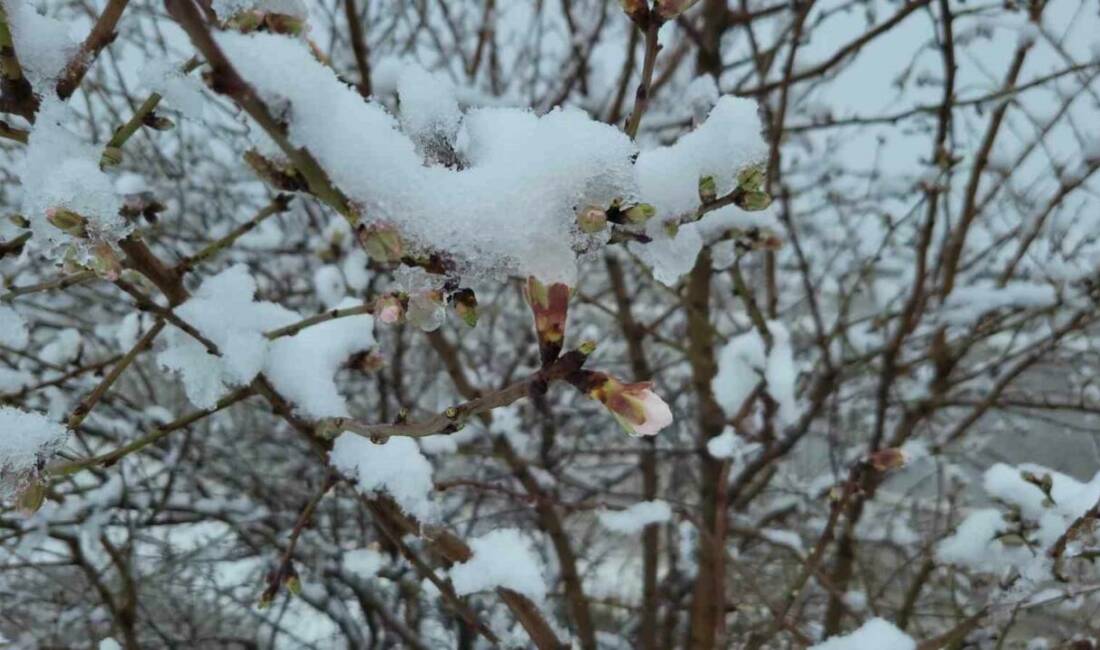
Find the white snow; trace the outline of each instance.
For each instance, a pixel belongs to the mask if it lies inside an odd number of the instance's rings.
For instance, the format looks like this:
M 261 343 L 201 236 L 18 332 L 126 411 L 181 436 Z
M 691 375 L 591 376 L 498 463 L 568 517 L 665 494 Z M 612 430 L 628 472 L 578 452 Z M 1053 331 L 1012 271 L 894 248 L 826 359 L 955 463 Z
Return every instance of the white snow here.
M 169 109 L 177 111 L 184 117 L 194 120 L 202 120 L 206 101 L 203 95 L 201 83 L 197 77 L 184 74 L 181 63 L 164 59 L 154 59 L 147 62 L 141 72 L 141 83 L 145 90 L 159 94 L 162 98 L 157 110 Z
M 15 309 L 6 305 L 0 305 L 0 345 L 18 349 L 26 347 L 29 341 L 29 330 L 25 321 Z
M 344 552 L 341 558 L 341 570 L 345 573 L 353 575 L 364 580 L 373 578 L 385 564 L 386 558 L 379 552 L 370 548 L 362 548 Z
M 272 343 L 264 372 L 280 392 L 297 405 L 300 411 L 311 417 L 318 418 L 349 415 L 346 399 L 340 394 L 335 381 L 335 374 L 350 356 L 374 347 L 373 319 L 369 314 L 363 314 L 329 321 L 310 327 L 293 336 L 280 338 Z M 361 302 L 348 298 L 335 305 L 336 309 L 342 309 L 361 306 Z
M 56 366 L 64 366 L 75 360 L 80 353 L 82 346 L 82 339 L 79 330 L 72 328 L 67 328 L 57 332 L 52 340 L 40 349 L 38 353 L 38 359 Z
M 318 298 L 325 308 L 331 308 L 342 300 L 346 294 L 346 288 L 343 276 L 339 268 L 334 265 L 324 265 L 317 268 L 313 275 L 314 290 Z
M 220 357 L 209 353 L 202 344 L 184 332 L 173 327 L 165 334 L 169 346 L 156 357 L 160 365 L 181 375 L 188 398 L 199 408 L 211 408 L 229 388 L 250 383 L 264 367 L 270 343 L 263 335 L 263 330 L 276 328 L 300 320 L 297 314 L 273 303 L 255 301 L 256 284 L 245 265 L 235 265 L 205 280 L 188 301 L 176 308 L 176 314 L 216 345 L 221 353 Z
M 38 463 L 56 451 L 67 439 L 67 431 L 63 426 L 46 418 L 40 414 L 10 407 L 0 407 L 0 497 L 9 490 L 18 489 L 22 481 L 27 475 L 36 471 Z
M 47 222 L 47 210 L 63 208 L 75 212 L 87 220 L 88 239 L 114 242 L 130 233 L 131 227 L 119 213 L 122 203 L 109 177 L 99 169 L 100 151 L 68 130 L 65 125 L 74 122 L 74 115 L 68 106 L 55 99 L 43 98 L 34 127 L 30 133 L 22 164 L 17 168 L 23 191 L 23 214 L 30 222 L 34 234 L 33 241 L 43 246 L 76 243 L 83 253 L 88 253 L 87 241 L 78 239 Z
M 351 433 L 343 433 L 335 441 L 330 456 L 330 463 L 341 472 L 356 479 L 358 488 L 365 493 L 383 492 L 390 496 L 409 514 L 422 520 L 429 520 L 435 518 L 435 507 L 429 496 L 433 489 L 431 464 L 422 454 L 414 439 L 403 437 L 392 437 L 383 444 L 376 444 L 361 436 Z
M 768 328 L 774 338 L 771 350 L 767 351 L 763 340 L 759 333 L 754 329 L 732 339 L 722 348 L 718 360 L 718 371 L 712 383 L 716 399 L 727 415 L 734 418 L 762 378 L 768 393 L 778 404 L 778 420 L 784 425 L 792 423 L 798 415 L 797 401 L 795 391 L 798 372 L 793 357 L 789 334 L 785 326 L 777 321 L 768 321 Z
M 17 55 L 24 74 L 36 92 L 46 95 L 48 84 L 55 81 L 78 47 L 78 43 L 71 38 L 68 24 L 57 19 L 39 14 L 32 3 L 27 0 L 2 0 Z
M 468 541 L 473 554 L 472 559 L 451 568 L 450 576 L 457 595 L 464 595 L 500 587 L 510 589 L 526 596 L 536 602 L 542 602 L 546 593 L 546 586 L 539 557 L 533 549 L 529 540 L 517 529 L 503 527 Z
M 941 318 L 948 324 L 960 326 L 972 323 L 984 314 L 996 310 L 1010 308 L 1040 308 L 1053 305 L 1057 300 L 1056 291 L 1052 285 L 1020 281 L 1013 281 L 1002 287 L 997 287 L 991 283 L 987 283 L 958 287 L 954 289 L 942 307 Z
M 658 500 L 640 502 L 620 511 L 603 511 L 598 513 L 598 518 L 602 526 L 610 531 L 622 534 L 634 534 L 652 524 L 668 522 L 671 518 L 672 512 L 668 503 Z
M 881 618 L 875 618 L 868 621 L 855 631 L 847 635 L 834 637 L 822 643 L 812 646 L 810 650 L 915 650 L 917 646 L 915 641 L 891 623 Z

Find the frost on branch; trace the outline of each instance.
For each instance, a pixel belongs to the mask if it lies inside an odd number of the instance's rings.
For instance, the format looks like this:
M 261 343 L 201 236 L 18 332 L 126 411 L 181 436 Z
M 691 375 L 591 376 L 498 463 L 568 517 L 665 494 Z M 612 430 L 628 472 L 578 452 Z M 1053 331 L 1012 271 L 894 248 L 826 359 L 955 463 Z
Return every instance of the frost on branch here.
M 492 531 L 479 537 L 471 539 L 469 544 L 474 556 L 469 560 L 450 569 L 450 576 L 457 595 L 465 595 L 500 587 L 510 589 L 526 596 L 537 603 L 543 601 L 546 595 L 546 586 L 541 562 L 528 539 L 518 529 L 506 528 Z
M 0 407 L 0 498 L 6 498 L 16 491 L 25 487 L 27 481 L 37 474 L 50 455 L 57 451 L 67 438 L 67 430 L 61 425 L 51 421 L 39 414 L 9 407 Z
M 330 456 L 332 466 L 354 480 L 359 490 L 366 494 L 383 493 L 389 495 L 407 513 L 423 521 L 436 518 L 436 507 L 429 497 L 433 489 L 431 464 L 423 455 L 415 440 L 405 437 L 392 437 L 383 444 L 377 444 L 357 434 L 344 433 L 335 440 Z
M 101 151 L 67 129 L 65 125 L 74 122 L 74 114 L 65 103 L 52 99 L 42 101 L 35 125 L 30 134 L 23 161 L 18 171 L 22 189 L 22 209 L 34 232 L 33 242 L 52 250 L 72 244 L 78 262 L 84 262 L 97 244 L 109 244 L 125 237 L 132 227 L 119 213 L 123 201 L 115 191 L 110 178 L 99 169 Z

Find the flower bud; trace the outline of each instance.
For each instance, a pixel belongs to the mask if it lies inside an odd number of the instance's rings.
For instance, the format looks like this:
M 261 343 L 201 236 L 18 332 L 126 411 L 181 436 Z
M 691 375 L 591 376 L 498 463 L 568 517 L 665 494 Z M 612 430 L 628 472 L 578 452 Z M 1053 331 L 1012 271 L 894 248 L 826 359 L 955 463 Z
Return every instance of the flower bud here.
M 299 17 L 287 14 L 275 13 L 268 13 L 265 18 L 264 22 L 270 32 L 275 33 L 296 36 L 302 33 L 305 23 L 303 19 Z
M 604 210 L 593 206 L 584 209 L 577 214 L 577 222 L 579 227 L 582 232 L 590 234 L 596 233 L 605 230 L 607 223 L 607 214 Z
M 752 165 L 744 168 L 739 171 L 737 177 L 737 186 L 747 192 L 759 191 L 763 189 L 765 178 L 765 169 L 760 165 Z
M 110 146 L 105 148 L 101 155 L 100 165 L 101 169 L 105 169 L 119 165 L 123 160 L 124 155 L 122 148 Z
M 903 467 L 907 460 L 905 454 L 901 449 L 895 448 L 887 448 L 878 450 L 872 453 L 868 459 L 871 466 L 878 472 L 883 472 Z
M 154 113 L 149 113 L 142 121 L 143 125 L 158 131 L 166 131 L 174 128 L 175 124 L 172 120 L 166 117 L 158 115 Z
M 381 263 L 395 262 L 400 261 L 404 254 L 402 242 L 399 234 L 393 226 L 386 224 L 375 224 L 371 225 L 362 225 L 358 228 L 357 235 L 361 245 L 369 257 Z
M 621 7 L 626 15 L 635 23 L 642 24 L 649 16 L 649 9 L 648 0 L 620 0 Z
M 403 303 L 400 297 L 395 294 L 386 294 L 376 299 L 375 304 L 375 313 L 378 319 L 384 323 L 391 324 L 395 324 L 400 322 L 404 316 L 405 310 Z
M 715 201 L 717 197 L 717 188 L 714 176 L 708 175 L 700 178 L 698 185 L 698 193 L 701 203 L 706 204 Z
M 548 287 L 531 275 L 525 285 L 525 296 L 532 309 L 540 350 L 540 357 L 544 366 L 557 359 L 563 344 L 570 292 L 570 288 L 562 283 L 554 283 Z
M 114 281 L 119 279 L 122 271 L 122 265 L 118 256 L 110 244 L 104 241 L 99 241 L 93 247 L 92 252 L 93 254 L 91 266 L 96 275 L 109 281 Z
M 9 216 L 9 221 L 16 226 L 20 228 L 29 228 L 31 224 L 29 220 L 25 217 L 18 214 L 13 215 Z
M 52 225 L 74 237 L 83 238 L 87 236 L 87 222 L 86 218 L 71 210 L 64 208 L 51 208 L 46 211 L 47 221 Z
M 478 304 L 476 296 L 473 290 L 468 288 L 463 288 L 456 291 L 450 295 L 450 301 L 455 312 L 470 328 L 476 326 L 478 319 Z
M 611 413 L 630 436 L 648 436 L 655 435 L 674 420 L 667 402 L 651 390 L 652 382 L 641 382 L 625 384 L 613 377 L 600 373 L 593 373 L 590 379 L 590 386 L 587 392 L 588 396 L 601 402 Z
M 766 209 L 772 203 L 772 197 L 767 193 L 760 191 L 748 191 L 736 198 L 735 203 L 744 210 L 749 211 L 760 211 Z
M 695 4 L 698 0 L 657 0 L 655 7 L 659 16 L 663 19 L 667 20 L 675 18 Z
M 641 203 L 628 208 L 624 213 L 626 217 L 631 223 L 638 224 L 643 224 L 656 214 L 655 208 L 649 204 Z
M 34 514 L 40 509 L 44 502 L 46 494 L 46 488 L 44 483 L 39 480 L 34 480 L 18 495 L 17 502 L 17 507 L 21 514 L 28 517 Z

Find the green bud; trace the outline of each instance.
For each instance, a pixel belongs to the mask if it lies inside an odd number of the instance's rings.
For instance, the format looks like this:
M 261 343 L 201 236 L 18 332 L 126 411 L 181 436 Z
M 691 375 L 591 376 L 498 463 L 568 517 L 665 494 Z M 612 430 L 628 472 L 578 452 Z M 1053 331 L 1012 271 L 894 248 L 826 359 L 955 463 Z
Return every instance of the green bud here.
M 285 586 L 291 594 L 297 596 L 301 595 L 302 587 L 300 579 L 297 575 L 292 575 L 287 578 L 284 583 Z
M 607 212 L 597 207 L 591 206 L 584 209 L 577 214 L 577 222 L 579 227 L 582 232 L 590 234 L 596 233 L 605 229 L 607 224 Z
M 630 222 L 636 224 L 643 224 L 655 215 L 656 211 L 652 205 L 641 203 L 630 208 L 625 211 L 625 215 Z
M 73 211 L 66 208 L 52 208 L 46 211 L 47 221 L 52 225 L 74 237 L 83 238 L 87 236 L 87 221 L 84 217 Z
M 101 169 L 105 169 L 119 165 L 123 160 L 123 150 L 118 147 L 106 147 L 101 156 L 100 165 Z
M 596 341 L 592 340 L 584 340 L 579 344 L 578 349 L 580 352 L 586 356 L 590 356 L 596 349 L 597 345 Z
M 17 501 L 18 510 L 25 516 L 31 516 L 39 510 L 44 502 L 46 494 L 45 484 L 41 481 L 35 480 L 22 491 L 19 495 Z
M 30 227 L 30 222 L 27 218 L 22 215 L 14 214 L 9 217 L 9 221 L 18 227 L 26 229 Z
M 699 178 L 698 191 L 700 201 L 705 204 L 713 202 L 717 197 L 717 188 L 715 178 L 709 175 Z
M 765 172 L 763 167 L 759 165 L 754 165 L 743 168 L 739 171 L 737 177 L 737 183 L 738 187 L 747 192 L 760 191 L 763 187 L 765 179 Z
M 747 211 L 760 211 L 766 209 L 772 203 L 772 197 L 767 193 L 760 191 L 749 191 L 739 198 L 736 205 Z

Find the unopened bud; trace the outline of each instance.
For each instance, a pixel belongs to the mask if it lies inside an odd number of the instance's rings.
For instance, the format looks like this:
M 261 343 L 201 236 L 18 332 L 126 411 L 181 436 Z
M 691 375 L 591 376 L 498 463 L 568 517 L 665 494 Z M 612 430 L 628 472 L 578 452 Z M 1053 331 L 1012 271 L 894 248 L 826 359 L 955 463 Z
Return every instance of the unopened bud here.
M 625 216 L 631 223 L 638 224 L 644 223 L 654 216 L 656 212 L 654 207 L 649 204 L 641 203 L 631 207 L 625 211 Z
M 122 148 L 109 146 L 106 147 L 101 155 L 100 165 L 101 169 L 105 169 L 119 165 L 123 160 L 124 156 Z
M 633 21 L 640 24 L 648 18 L 649 14 L 649 6 L 647 0 L 620 0 L 621 7 L 628 17 Z
M 274 33 L 297 36 L 303 31 L 305 23 L 301 18 L 286 14 L 272 13 L 268 13 L 264 21 L 269 31 Z
M 46 213 L 47 221 L 52 225 L 74 237 L 83 238 L 87 236 L 87 220 L 79 214 L 71 210 L 64 208 L 49 208 Z
M 226 28 L 234 29 L 246 33 L 254 31 L 259 28 L 264 21 L 265 17 L 265 13 L 260 11 L 250 10 L 243 11 L 229 18 L 225 23 Z
M 752 165 L 739 170 L 737 177 L 737 183 L 738 187 L 747 192 L 759 191 L 763 188 L 765 179 L 765 171 L 763 167 L 759 165 Z
M 19 228 L 29 228 L 31 224 L 29 220 L 25 217 L 18 214 L 14 214 L 9 217 L 9 221 Z
M 34 480 L 18 495 L 17 502 L 17 508 L 23 515 L 29 517 L 38 511 L 44 503 L 46 492 L 45 484 L 42 481 Z
M 713 202 L 717 197 L 717 186 L 714 176 L 708 176 L 700 177 L 698 187 L 698 194 L 701 202 L 705 204 Z
M 92 270 L 100 277 L 112 282 L 118 279 L 122 271 L 122 265 L 118 256 L 108 242 L 101 241 L 96 243 L 92 250 L 93 254 L 92 263 Z
M 771 205 L 772 198 L 769 194 L 759 191 L 747 191 L 734 202 L 745 211 L 760 211 L 765 209 Z
M 473 290 L 468 288 L 462 288 L 450 295 L 450 300 L 455 313 L 470 327 L 476 326 L 479 317 L 478 310 L 478 304 L 476 296 Z
M 358 228 L 357 235 L 361 245 L 369 257 L 381 263 L 394 262 L 400 261 L 403 255 L 403 245 L 399 234 L 395 228 L 387 224 L 376 224 L 372 225 L 362 225 Z
M 582 232 L 590 234 L 596 233 L 605 229 L 607 224 L 607 213 L 602 209 L 592 206 L 584 209 L 577 214 L 577 222 L 579 227 Z
M 404 316 L 405 310 L 403 302 L 399 296 L 395 294 L 386 294 L 376 299 L 375 304 L 375 314 L 380 321 L 389 324 L 395 324 L 401 321 Z
M 142 123 L 148 127 L 158 131 L 165 131 L 174 128 L 175 124 L 172 120 L 166 117 L 158 115 L 154 113 L 151 113 L 143 119 Z
M 875 451 L 870 456 L 868 461 L 873 468 L 879 472 L 883 472 L 902 467 L 906 463 L 907 459 L 903 451 L 897 448 L 887 448 Z
M 698 0 L 657 0 L 656 5 L 656 9 L 661 18 L 667 20 L 675 18 L 695 4 Z

